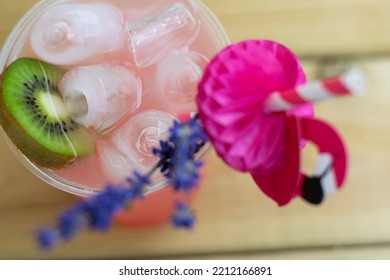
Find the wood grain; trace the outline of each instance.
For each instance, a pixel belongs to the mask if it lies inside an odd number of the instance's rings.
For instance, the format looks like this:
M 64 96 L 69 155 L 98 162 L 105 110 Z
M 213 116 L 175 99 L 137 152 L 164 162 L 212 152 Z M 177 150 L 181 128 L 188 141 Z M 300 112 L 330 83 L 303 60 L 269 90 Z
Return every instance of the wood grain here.
M 390 19 L 388 15 L 390 11 L 390 3 L 385 0 L 324 0 L 320 1 L 300 0 L 291 1 L 283 0 L 240 0 L 226 0 L 222 1 L 207 0 L 203 1 L 216 13 L 233 42 L 249 38 L 262 38 L 276 40 L 287 45 L 300 55 L 307 56 L 330 55 L 348 55 L 380 53 L 387 53 L 390 46 L 390 37 L 384 35 L 390 26 Z
M 256 0 L 204 0 L 220 18 L 233 41 L 249 38 L 270 38 L 286 43 L 304 57 L 304 66 L 310 79 L 353 65 L 361 67 L 367 74 L 370 86 L 366 95 L 361 98 L 345 98 L 316 105 L 317 117 L 328 120 L 340 131 L 349 147 L 351 166 L 346 186 L 339 194 L 331 196 L 322 207 L 313 207 L 297 199 L 287 207 L 279 208 L 259 191 L 248 175 L 235 172 L 226 167 L 214 154 L 210 156 L 206 169 L 208 175 L 194 204 L 198 217 L 198 225 L 193 232 L 174 231 L 169 225 L 135 229 L 116 227 L 106 234 L 85 233 L 72 243 L 66 244 L 51 254 L 44 254 L 37 249 L 33 241 L 33 232 L 38 226 L 52 222 L 59 210 L 74 201 L 74 197 L 38 181 L 16 158 L 1 137 L 0 146 L 0 259 L 16 259 L 155 258 L 296 259 L 317 259 L 390 258 L 390 144 L 390 128 L 388 120 L 390 116 L 390 82 L 388 75 L 390 68 L 390 37 L 377 30 L 386 30 L 390 25 L 388 1 L 370 0 L 318 1 Z M 2 42 L 17 19 L 34 1 L 26 0 L 23 5 L 0 0 L 0 41 Z M 304 169 L 311 171 L 316 151 L 310 146 L 305 153 Z

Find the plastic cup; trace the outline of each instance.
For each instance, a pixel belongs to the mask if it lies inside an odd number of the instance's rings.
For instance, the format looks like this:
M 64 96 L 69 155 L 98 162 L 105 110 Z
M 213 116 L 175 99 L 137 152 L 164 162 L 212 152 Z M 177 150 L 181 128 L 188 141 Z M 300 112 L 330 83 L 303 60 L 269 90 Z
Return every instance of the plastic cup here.
M 149 88 L 143 89 L 144 101 L 150 105 L 153 98 L 150 92 L 157 92 L 162 100 L 167 96 L 160 92 L 159 87 L 155 81 L 157 74 L 142 75 L 143 70 L 155 73 L 162 70 L 157 70 L 169 56 L 184 52 L 198 52 L 207 59 L 211 59 L 215 54 L 229 43 L 227 36 L 220 23 L 211 11 L 199 0 L 163 0 L 133 1 L 111 0 L 100 1 L 82 0 L 78 1 L 46 0 L 38 3 L 23 16 L 8 37 L 2 49 L 0 59 L 0 72 L 4 71 L 8 65 L 21 56 L 38 58 L 52 64 L 58 64 L 66 70 L 70 70 L 75 67 L 84 67 L 109 62 L 118 63 L 123 60 L 123 56 L 129 53 L 129 60 L 122 63 L 138 76 L 142 84 L 151 84 Z M 100 192 L 104 184 L 98 179 L 105 178 L 95 167 L 86 165 L 77 175 L 67 176 L 68 172 L 41 166 L 35 163 L 17 148 L 6 132 L 3 127 L 2 132 L 7 142 L 14 153 L 29 170 L 43 181 L 61 190 L 78 196 L 87 198 Z M 159 223 L 166 221 L 173 211 L 173 202 L 177 199 L 183 199 L 182 195 L 174 193 L 167 186 L 167 181 L 162 177 L 150 187 L 144 200 L 135 202 L 131 209 L 119 214 L 117 219 L 120 223 L 130 225 L 147 225 Z M 157 27 L 149 28 L 147 24 L 156 19 L 161 20 L 170 28 L 167 32 L 177 32 L 172 25 L 176 19 L 182 23 L 187 21 L 184 31 L 192 33 L 180 37 L 180 46 L 171 50 L 162 47 L 164 52 L 157 56 L 154 49 L 144 53 L 153 55 L 152 59 L 138 58 L 143 53 L 138 51 L 136 59 L 130 55 L 135 45 L 131 40 L 134 32 L 139 43 L 143 48 L 148 40 L 147 36 L 151 36 Z M 52 21 L 63 17 L 63 21 L 57 22 L 45 32 L 40 32 L 43 27 L 39 27 L 39 38 L 30 39 L 32 30 L 37 29 L 37 25 L 46 26 L 38 21 L 49 11 L 59 5 L 80 3 L 84 5 L 91 5 L 95 3 L 114 5 L 117 9 L 106 8 L 102 7 L 94 8 L 90 20 L 84 18 L 82 22 L 69 27 L 64 27 L 67 22 L 66 12 L 71 14 L 71 7 L 57 16 L 50 15 L 47 20 Z M 81 44 L 67 48 L 68 42 L 63 43 L 64 38 L 73 38 L 72 27 L 78 30 L 84 26 L 96 26 L 97 33 L 92 36 L 89 31 L 82 30 L 89 41 L 84 45 L 77 40 L 70 43 Z M 42 41 L 64 46 L 65 50 L 61 50 L 60 57 L 37 50 Z M 115 15 L 117 11 L 122 12 L 123 19 L 107 19 L 111 15 Z M 198 155 L 201 158 L 205 157 L 210 149 L 208 144 Z M 86 178 L 89 173 L 94 173 L 96 182 L 90 183 Z M 180 12 L 183 7 L 193 14 L 181 16 Z M 98 37 L 100 33 L 104 36 L 111 36 L 110 43 Z M 125 39 L 114 33 L 120 30 L 122 25 Z M 108 11 L 108 15 L 101 16 L 97 15 L 101 11 Z M 105 30 L 105 26 L 102 22 L 109 23 L 111 29 Z M 116 130 L 114 126 L 107 129 L 108 136 L 111 130 Z M 134 12 L 139 8 L 143 10 L 141 14 Z M 175 100 L 176 105 L 180 106 L 180 100 Z M 86 51 L 87 46 L 92 48 L 90 52 Z M 174 111 L 174 117 L 181 113 Z M 77 164 L 74 164 L 73 171 L 77 169 Z M 161 103 L 167 105 L 170 100 Z M 169 38 L 166 32 L 164 39 Z M 156 22 L 154 26 L 160 27 Z M 98 135 L 104 134 L 105 130 Z M 148 31 L 141 34 L 144 30 Z

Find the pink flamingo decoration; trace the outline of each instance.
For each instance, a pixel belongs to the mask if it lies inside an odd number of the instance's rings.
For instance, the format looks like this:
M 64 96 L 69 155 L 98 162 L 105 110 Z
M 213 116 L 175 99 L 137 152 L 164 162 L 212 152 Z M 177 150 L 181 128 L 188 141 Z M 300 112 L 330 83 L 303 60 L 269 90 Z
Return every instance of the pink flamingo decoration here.
M 359 94 L 364 91 L 365 83 L 364 77 L 360 71 L 355 70 L 338 77 L 307 83 L 301 64 L 294 54 L 284 46 L 275 42 L 266 40 L 248 40 L 229 46 L 220 52 L 209 64 L 199 85 L 197 99 L 199 115 L 205 130 L 217 153 L 227 164 L 238 171 L 250 173 L 261 190 L 281 206 L 287 204 L 298 195 L 313 204 L 320 204 L 326 196 L 340 188 L 345 180 L 348 164 L 346 147 L 341 137 L 333 127 L 326 123 L 314 118 L 313 102 L 336 96 Z M 301 170 L 301 151 L 307 141 L 311 141 L 319 147 L 319 156 L 314 176 L 305 175 Z

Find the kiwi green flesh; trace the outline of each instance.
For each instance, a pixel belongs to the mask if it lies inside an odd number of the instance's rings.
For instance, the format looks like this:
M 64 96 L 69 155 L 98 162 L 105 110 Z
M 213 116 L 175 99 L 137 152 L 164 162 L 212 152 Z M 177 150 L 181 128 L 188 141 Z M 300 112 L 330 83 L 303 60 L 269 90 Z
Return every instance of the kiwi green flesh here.
M 60 168 L 68 164 L 76 158 L 88 155 L 93 153 L 95 138 L 89 131 L 72 120 L 63 104 L 57 85 L 63 74 L 62 70 L 58 68 L 35 59 L 27 58 L 20 58 L 9 65 L 0 78 L 0 124 L 7 135 L 16 146 L 29 160 L 43 167 L 54 168 Z

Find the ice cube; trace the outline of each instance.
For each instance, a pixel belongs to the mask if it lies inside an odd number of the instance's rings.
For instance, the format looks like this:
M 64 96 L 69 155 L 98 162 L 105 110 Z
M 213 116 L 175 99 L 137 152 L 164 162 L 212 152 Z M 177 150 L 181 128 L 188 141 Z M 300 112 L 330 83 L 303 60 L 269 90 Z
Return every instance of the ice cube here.
M 119 50 L 125 46 L 124 42 L 127 37 L 124 22 L 124 18 L 120 10 L 114 5 L 107 3 L 88 3 L 82 4 L 62 3 L 48 9 L 38 20 L 34 25 L 31 34 L 31 45 L 34 51 L 39 58 L 53 64 L 62 65 L 70 65 L 88 61 L 97 56 L 101 56 L 107 53 Z
M 194 103 L 195 97 L 197 93 L 197 85 L 203 75 L 203 71 L 208 63 L 208 59 L 206 57 L 199 53 L 191 51 L 185 52 L 178 52 L 171 55 L 158 64 L 156 78 L 156 82 L 158 86 L 159 90 L 163 97 L 169 100 L 167 101 L 181 104 L 186 103 Z
M 122 153 L 112 145 L 109 141 L 99 140 L 96 146 L 97 153 L 101 169 L 103 173 L 110 181 L 115 183 L 119 182 L 123 182 L 125 178 L 129 177 L 136 168 L 136 163 L 132 157 L 128 157 Z
M 198 30 L 198 24 L 192 12 L 188 9 L 184 3 L 176 3 L 172 5 L 161 7 L 156 11 L 134 23 L 129 18 L 127 25 L 127 29 L 130 36 L 131 47 L 134 57 L 136 65 L 141 68 L 154 64 L 161 60 L 171 52 L 181 48 L 191 41 L 194 37 Z
M 149 110 L 140 113 L 132 117 L 122 125 L 116 128 L 112 136 L 112 142 L 115 147 L 126 160 L 128 162 L 135 162 L 134 166 L 135 166 L 142 172 L 147 172 L 158 161 L 157 157 L 153 155 L 153 147 L 159 147 L 159 140 L 166 140 L 169 136 L 169 129 L 172 125 L 175 119 L 172 115 L 161 111 L 153 110 Z
M 110 64 L 100 64 L 98 65 L 76 67 L 67 72 L 60 82 L 59 87 L 65 104 L 73 119 L 86 127 L 90 127 L 100 131 L 106 130 L 114 125 L 127 114 L 133 112 L 139 108 L 141 104 L 142 87 L 140 79 L 128 68 L 122 65 Z

